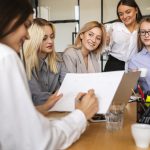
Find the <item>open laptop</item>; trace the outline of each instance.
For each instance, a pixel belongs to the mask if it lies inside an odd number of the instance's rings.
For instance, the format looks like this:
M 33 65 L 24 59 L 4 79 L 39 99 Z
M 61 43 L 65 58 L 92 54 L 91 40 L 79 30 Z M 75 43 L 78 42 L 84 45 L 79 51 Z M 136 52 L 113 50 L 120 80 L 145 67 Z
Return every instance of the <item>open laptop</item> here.
M 126 105 L 128 102 L 132 93 L 132 88 L 133 90 L 140 76 L 140 73 L 142 72 L 138 71 L 136 72 L 132 72 L 124 73 L 124 74 L 121 81 L 113 98 L 112 103 L 113 104 L 119 104 L 124 103 Z M 105 114 L 97 114 L 90 120 L 93 122 L 98 122 L 105 121 Z
M 126 105 L 128 102 L 132 93 L 132 88 L 133 90 L 140 76 L 140 73 L 142 72 L 138 71 L 136 72 L 129 72 L 124 74 L 121 81 L 115 94 L 113 98 L 112 104 L 113 102 L 113 104 L 117 104 L 124 103 Z

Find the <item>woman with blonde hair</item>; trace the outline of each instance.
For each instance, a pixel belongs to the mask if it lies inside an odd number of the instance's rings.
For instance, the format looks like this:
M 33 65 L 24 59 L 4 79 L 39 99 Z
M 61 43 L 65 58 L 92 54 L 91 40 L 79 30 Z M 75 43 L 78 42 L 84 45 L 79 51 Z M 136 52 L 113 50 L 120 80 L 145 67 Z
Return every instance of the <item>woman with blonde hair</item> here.
M 68 70 L 68 72 L 77 73 L 90 73 L 99 72 L 101 71 L 99 62 L 100 60 L 100 54 L 104 45 L 105 45 L 105 30 L 104 26 L 100 23 L 96 21 L 90 21 L 83 26 L 77 35 L 74 45 L 69 46 L 65 51 L 63 55 L 63 58 L 66 66 Z
M 48 99 L 60 86 L 65 76 L 66 72 L 65 67 L 61 58 L 55 51 L 54 45 L 55 33 L 55 29 L 53 24 L 44 19 L 40 18 L 35 18 L 32 25 L 29 29 L 29 31 L 30 39 L 26 41 L 25 42 L 23 46 L 24 50 L 26 66 L 27 77 L 28 77 L 30 89 L 32 94 L 32 98 L 35 105 L 40 105 L 45 103 Z

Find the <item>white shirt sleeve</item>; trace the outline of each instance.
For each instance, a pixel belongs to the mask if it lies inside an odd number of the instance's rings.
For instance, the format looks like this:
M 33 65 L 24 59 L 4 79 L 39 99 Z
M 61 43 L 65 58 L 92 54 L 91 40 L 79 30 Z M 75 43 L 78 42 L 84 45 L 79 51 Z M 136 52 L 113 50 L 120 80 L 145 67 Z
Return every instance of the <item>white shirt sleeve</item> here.
M 85 130 L 86 126 L 86 119 L 84 115 L 80 110 L 76 110 L 72 113 L 61 120 L 54 121 L 50 121 L 39 113 L 38 113 L 33 105 L 31 98 L 27 80 L 23 66 L 19 58 L 15 52 L 11 49 L 4 45 L 0 44 L 0 54 L 1 52 L 0 59 L 0 121 L 1 119 L 0 128 L 0 149 L 5 150 L 48 150 L 63 149 L 71 145 L 74 141 L 78 139 L 81 133 Z
M 51 128 L 53 128 L 53 130 L 51 130 L 51 134 L 53 139 L 53 143 L 50 143 L 50 147 L 53 149 L 64 149 L 71 145 L 73 142 L 77 140 L 86 128 L 86 120 L 84 114 L 79 110 L 75 110 L 75 111 L 71 113 L 67 116 L 61 120 L 51 121 L 53 122 Z M 58 131 L 62 131 L 63 132 L 58 132 Z M 81 127 L 82 125 L 82 129 Z M 55 139 L 57 140 L 54 140 Z

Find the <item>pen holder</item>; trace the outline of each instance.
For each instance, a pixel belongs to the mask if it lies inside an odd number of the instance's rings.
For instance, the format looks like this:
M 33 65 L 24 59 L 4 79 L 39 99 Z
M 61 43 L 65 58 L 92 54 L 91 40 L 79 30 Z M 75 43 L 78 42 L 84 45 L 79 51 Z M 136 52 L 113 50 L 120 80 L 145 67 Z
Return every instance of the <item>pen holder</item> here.
M 140 123 L 146 124 L 150 124 L 150 102 L 139 101 L 138 103 L 137 101 L 137 122 Z

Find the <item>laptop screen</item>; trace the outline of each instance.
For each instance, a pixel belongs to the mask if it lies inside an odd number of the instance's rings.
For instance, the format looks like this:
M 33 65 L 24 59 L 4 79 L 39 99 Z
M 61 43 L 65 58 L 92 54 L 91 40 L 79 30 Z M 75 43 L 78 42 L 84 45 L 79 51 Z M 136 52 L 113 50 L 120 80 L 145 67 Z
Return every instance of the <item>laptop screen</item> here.
M 132 93 L 132 89 L 134 89 L 135 85 L 136 85 L 141 73 L 142 72 L 138 71 L 136 72 L 132 72 L 124 73 L 124 74 L 121 81 L 115 94 L 113 98 L 112 104 L 113 102 L 113 104 L 117 104 L 124 103 L 126 105 L 128 102 Z

